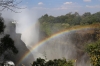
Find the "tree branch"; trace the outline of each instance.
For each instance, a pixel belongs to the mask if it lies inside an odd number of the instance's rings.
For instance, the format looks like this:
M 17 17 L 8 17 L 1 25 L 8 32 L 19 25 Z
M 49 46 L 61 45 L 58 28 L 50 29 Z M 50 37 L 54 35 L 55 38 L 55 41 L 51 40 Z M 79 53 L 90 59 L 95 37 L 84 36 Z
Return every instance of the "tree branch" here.
M 15 0 L 0 0 L 0 4 L 1 10 L 0 11 L 6 10 L 4 9 L 10 10 L 16 13 L 20 13 L 15 10 L 16 9 L 25 9 L 23 8 L 18 7 L 18 3 L 19 4 L 23 1 L 18 2 Z

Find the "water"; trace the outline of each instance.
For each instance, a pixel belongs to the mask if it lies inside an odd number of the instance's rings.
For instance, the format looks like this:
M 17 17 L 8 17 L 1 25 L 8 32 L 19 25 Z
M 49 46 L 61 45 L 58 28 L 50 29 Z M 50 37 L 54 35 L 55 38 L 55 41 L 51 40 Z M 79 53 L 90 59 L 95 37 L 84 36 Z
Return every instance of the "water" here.
M 68 60 L 77 60 L 77 66 L 90 66 L 90 62 L 89 58 L 87 54 L 84 50 L 84 47 L 85 43 L 88 43 L 92 41 L 93 39 L 92 33 L 90 36 L 88 33 L 89 30 L 92 31 L 90 30 L 94 30 L 92 29 L 83 29 L 81 30 L 76 30 L 64 33 L 63 33 L 48 40 L 41 44 L 41 46 L 38 46 L 33 52 L 33 56 L 34 54 L 35 59 L 39 57 L 43 58 L 47 60 L 50 60 L 62 58 L 64 57 L 65 58 Z M 85 37 L 87 36 L 88 38 Z

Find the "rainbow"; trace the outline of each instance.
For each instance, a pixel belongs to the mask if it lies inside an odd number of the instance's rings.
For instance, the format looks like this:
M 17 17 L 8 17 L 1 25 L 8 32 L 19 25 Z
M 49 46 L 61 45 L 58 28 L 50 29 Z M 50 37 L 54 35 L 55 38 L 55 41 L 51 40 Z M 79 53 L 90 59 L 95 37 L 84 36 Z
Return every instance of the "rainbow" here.
M 19 61 L 17 65 L 19 65 L 24 59 L 25 61 L 25 58 L 29 56 L 30 53 L 44 44 L 45 44 L 45 42 L 53 38 L 62 34 L 76 30 L 86 29 L 91 28 L 98 28 L 95 26 L 91 25 L 89 26 L 84 26 L 80 27 L 82 26 L 73 27 L 69 29 L 58 32 L 49 37 L 42 40 L 36 44 L 32 46 L 31 50 L 25 53 Z

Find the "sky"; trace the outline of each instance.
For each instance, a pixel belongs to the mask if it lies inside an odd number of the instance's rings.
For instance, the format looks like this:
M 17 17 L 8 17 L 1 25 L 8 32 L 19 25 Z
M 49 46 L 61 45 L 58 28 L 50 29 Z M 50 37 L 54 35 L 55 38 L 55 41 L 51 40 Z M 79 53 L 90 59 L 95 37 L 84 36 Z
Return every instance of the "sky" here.
M 83 14 L 85 12 L 89 12 L 94 13 L 100 11 L 100 0 L 22 0 L 21 6 L 22 5 L 27 6 L 27 8 L 33 10 L 36 14 L 37 12 L 37 16 L 38 14 L 40 18 L 41 15 L 47 14 L 46 13 L 50 15 L 57 16 L 66 14 L 70 12 L 74 13 L 75 12 L 80 12 L 78 13 Z

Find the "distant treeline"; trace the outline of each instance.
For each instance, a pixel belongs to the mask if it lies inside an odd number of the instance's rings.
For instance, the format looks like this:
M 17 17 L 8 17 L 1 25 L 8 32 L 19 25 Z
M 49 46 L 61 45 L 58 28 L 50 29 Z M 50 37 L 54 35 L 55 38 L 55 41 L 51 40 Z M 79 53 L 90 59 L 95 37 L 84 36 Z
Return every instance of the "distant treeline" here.
M 58 17 L 50 16 L 47 14 L 46 14 L 39 18 L 40 25 L 40 29 L 48 35 L 50 35 L 58 31 L 63 30 L 70 27 L 78 25 L 88 25 L 98 23 L 100 23 L 100 12 L 99 12 L 92 14 L 89 12 L 87 12 L 82 15 L 81 15 L 77 12 L 73 13 L 69 12 L 71 13 L 67 13 L 66 15 L 56 16 Z
M 44 22 L 55 23 L 68 23 L 70 25 L 85 25 L 83 24 L 87 25 L 85 24 L 91 24 L 100 22 L 100 12 L 99 12 L 92 14 L 89 12 L 84 13 L 83 15 L 79 15 L 78 11 L 77 13 L 76 11 L 73 15 L 71 12 L 69 13 L 68 14 L 55 17 L 54 16 L 50 16 L 47 14 L 46 14 L 40 18 L 39 19 L 40 22 Z

